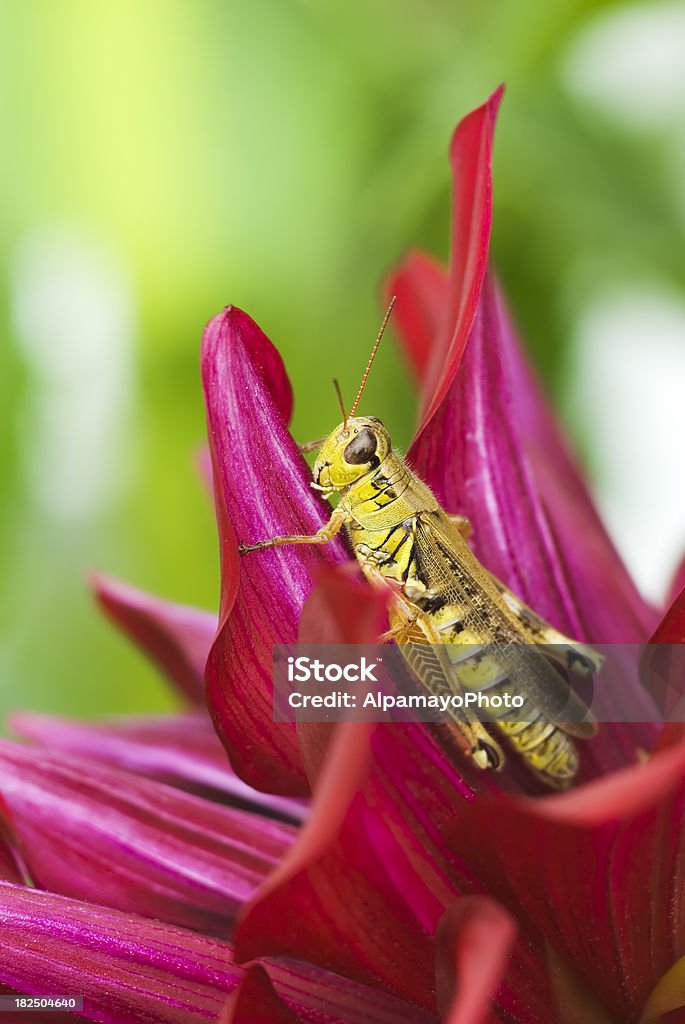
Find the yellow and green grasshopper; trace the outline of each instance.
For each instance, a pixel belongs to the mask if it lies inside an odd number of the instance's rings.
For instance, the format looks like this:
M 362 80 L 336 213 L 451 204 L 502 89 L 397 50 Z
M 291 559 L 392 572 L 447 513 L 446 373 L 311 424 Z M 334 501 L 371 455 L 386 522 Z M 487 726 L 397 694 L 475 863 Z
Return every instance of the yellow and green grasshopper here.
M 318 448 L 311 485 L 328 498 L 336 492 L 341 496 L 327 524 L 313 535 L 276 537 L 240 547 L 242 553 L 282 545 L 328 543 L 344 526 L 364 574 L 373 583 L 391 584 L 390 631 L 385 637 L 395 639 L 418 682 L 430 693 L 455 693 L 470 690 L 497 692 L 506 684 L 525 700 L 515 722 L 497 718 L 486 726 L 473 714 L 461 709 L 447 728 L 462 749 L 479 768 L 500 769 L 505 757 L 495 734 L 503 736 L 533 772 L 547 784 L 560 789 L 571 785 L 578 769 L 578 753 L 573 737 L 587 739 L 596 733 L 596 724 L 580 699 L 569 688 L 562 671 L 586 676 L 599 669 L 603 659 L 593 650 L 562 635 L 529 608 L 482 566 L 466 543 L 471 527 L 464 517 L 446 514 L 429 488 L 393 448 L 389 434 L 379 419 L 355 415 L 366 381 L 394 303 L 394 298 L 385 316 L 350 413 L 346 414 L 336 381 L 344 421 L 323 440 L 303 447 L 303 451 Z M 564 709 L 564 722 L 559 719 L 559 708 Z

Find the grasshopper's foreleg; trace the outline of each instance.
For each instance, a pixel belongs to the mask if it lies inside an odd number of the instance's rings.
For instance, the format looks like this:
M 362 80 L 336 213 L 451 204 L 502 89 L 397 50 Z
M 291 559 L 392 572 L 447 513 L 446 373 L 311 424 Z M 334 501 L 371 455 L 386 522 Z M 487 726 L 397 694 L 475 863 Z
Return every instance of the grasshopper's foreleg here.
M 239 544 L 239 552 L 242 554 L 254 551 L 276 547 L 297 544 L 307 544 L 318 545 L 327 543 L 337 535 L 347 518 L 344 512 L 339 509 L 334 510 L 329 521 L 314 534 L 308 535 L 279 536 L 252 544 Z

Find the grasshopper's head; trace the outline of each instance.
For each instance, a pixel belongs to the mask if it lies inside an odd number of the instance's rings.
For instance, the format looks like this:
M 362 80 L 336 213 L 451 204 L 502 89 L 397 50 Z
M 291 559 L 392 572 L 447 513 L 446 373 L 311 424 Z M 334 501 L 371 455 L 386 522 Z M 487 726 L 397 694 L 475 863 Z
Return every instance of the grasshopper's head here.
M 340 424 L 326 439 L 319 450 L 313 469 L 313 486 L 327 494 L 342 490 L 376 468 L 392 450 L 390 436 L 380 420 L 373 417 L 353 417 Z

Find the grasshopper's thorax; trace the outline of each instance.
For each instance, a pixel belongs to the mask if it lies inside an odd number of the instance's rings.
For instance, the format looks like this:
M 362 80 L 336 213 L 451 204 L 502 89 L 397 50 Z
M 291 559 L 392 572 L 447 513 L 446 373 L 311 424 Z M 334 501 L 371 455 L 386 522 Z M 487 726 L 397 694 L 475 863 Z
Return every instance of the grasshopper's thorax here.
M 411 520 L 419 514 L 437 511 L 439 506 L 432 492 L 415 475 L 395 452 L 391 451 L 376 469 L 350 486 L 345 495 L 345 504 L 351 515 L 354 524 L 365 531 L 379 532 Z

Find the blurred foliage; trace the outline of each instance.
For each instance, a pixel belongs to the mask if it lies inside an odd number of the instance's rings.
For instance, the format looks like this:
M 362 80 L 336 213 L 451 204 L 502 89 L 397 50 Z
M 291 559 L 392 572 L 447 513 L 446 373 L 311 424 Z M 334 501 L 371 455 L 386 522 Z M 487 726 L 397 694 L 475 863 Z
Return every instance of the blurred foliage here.
M 93 5 L 83 0 L 0 3 L 0 106 L 4 148 L 0 234 L 2 347 L 1 358 L 0 661 L 0 704 L 87 713 L 170 706 L 164 684 L 93 612 L 82 580 L 86 568 L 96 566 L 170 598 L 215 607 L 218 578 L 213 512 L 192 467 L 204 424 L 197 364 L 202 324 L 229 301 L 250 311 L 284 353 L 296 394 L 295 436 L 306 439 L 324 432 L 336 416 L 331 376 L 351 395 L 379 320 L 378 287 L 384 271 L 410 246 L 447 253 L 449 217 L 448 139 L 457 120 L 503 80 L 508 84 L 496 144 L 494 256 L 521 329 L 553 391 L 563 383 L 564 357 L 578 300 L 596 285 L 600 267 L 662 277 L 681 290 L 685 284 L 682 219 L 665 137 L 632 132 L 571 97 L 561 84 L 560 63 L 572 40 L 607 4 L 578 0 L 494 0 L 489 4 L 432 0 L 265 0 L 227 4 L 220 0 L 152 0 Z M 106 500 L 89 513 L 63 518 L 37 499 L 26 469 L 37 390 L 35 363 L 27 360 L 16 311 L 16 264 L 26 238 L 47 231 L 77 231 L 120 266 L 132 288 L 135 315 L 133 385 L 113 425 L 116 461 L 124 465 Z M 368 407 L 383 417 L 402 445 L 410 438 L 415 407 L 410 382 L 393 347 L 384 349 L 368 390 Z M 86 429 L 68 453 L 76 474 L 90 438 Z

